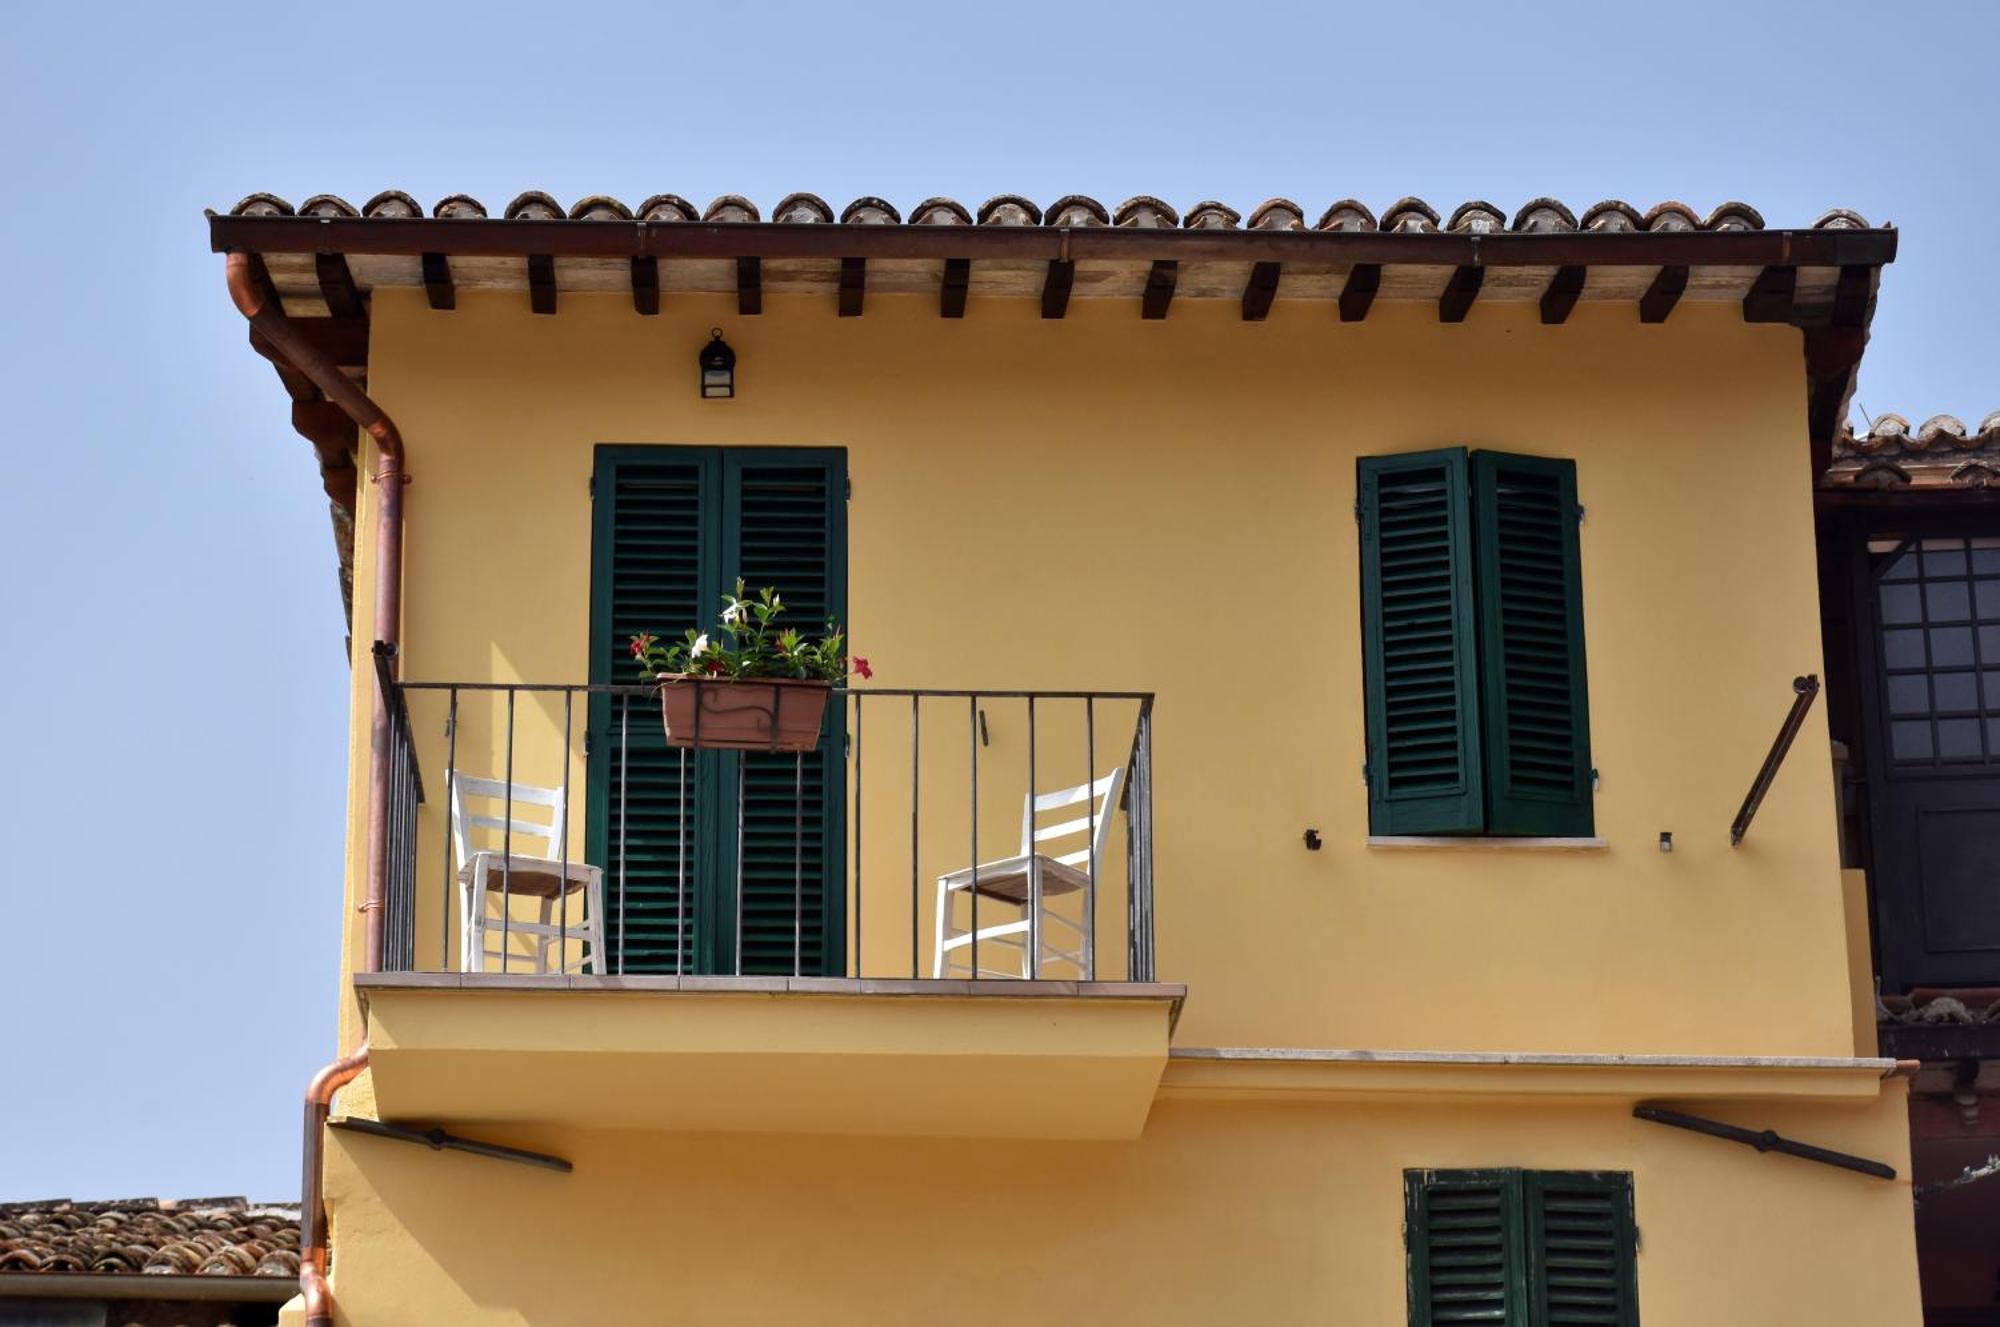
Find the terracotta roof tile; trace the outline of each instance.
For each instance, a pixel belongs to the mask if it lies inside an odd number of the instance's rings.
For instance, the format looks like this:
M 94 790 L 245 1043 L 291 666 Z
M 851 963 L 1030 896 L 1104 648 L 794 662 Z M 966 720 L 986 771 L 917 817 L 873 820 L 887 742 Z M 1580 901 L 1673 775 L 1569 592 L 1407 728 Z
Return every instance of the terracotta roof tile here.
M 250 1206 L 243 1198 L 209 1198 L 174 1201 L 133 1199 L 78 1203 L 65 1199 L 0 1205 L 0 1275 L 28 1273 L 164 1274 L 295 1277 L 298 1269 L 299 1224 L 297 1203 Z
M 2000 488 L 2000 413 L 1998 409 L 1970 428 L 1954 415 L 1934 415 L 1913 429 L 1905 417 L 1893 413 L 1877 416 L 1866 430 L 1858 434 L 1849 428 L 1835 439 L 1831 464 L 1820 480 L 1821 487 L 1875 489 L 1941 489 Z
M 1664 201 L 1643 212 L 1620 200 L 1600 201 L 1578 217 L 1561 201 L 1544 197 L 1525 202 L 1510 219 L 1493 203 L 1473 199 L 1454 208 L 1447 222 L 1426 200 L 1406 196 L 1382 212 L 1379 229 L 1538 232 L 1572 230 L 1759 230 L 1767 224 L 1755 207 L 1733 199 L 1718 204 L 1704 219 L 1685 202 Z M 1224 229 L 1246 226 L 1243 216 L 1226 203 L 1208 199 L 1189 207 L 1185 222 L 1171 205 L 1154 196 L 1138 195 L 1112 209 L 1086 195 L 1065 195 L 1044 210 L 1027 197 L 1002 193 L 973 210 L 951 197 L 929 197 L 911 209 L 908 224 L 1075 225 L 1106 224 Z M 762 219 L 755 204 L 740 195 L 721 195 L 701 214 L 684 198 L 670 193 L 654 194 L 633 210 L 609 195 L 592 195 L 566 210 L 547 193 L 531 190 L 518 195 L 501 213 L 508 218 L 690 220 L 751 223 Z M 313 195 L 296 212 L 313 216 L 420 217 L 424 209 L 407 193 L 388 189 L 357 209 L 336 194 Z M 1249 213 L 1248 229 L 1302 229 L 1305 209 L 1291 199 L 1275 198 Z M 1317 229 L 1377 230 L 1376 214 L 1358 200 L 1344 199 L 1325 209 Z M 772 219 L 793 222 L 833 221 L 836 213 L 824 199 L 809 193 L 794 193 L 779 202 Z M 840 211 L 840 220 L 851 223 L 906 224 L 893 203 L 866 195 Z M 232 216 L 292 216 L 295 210 L 284 198 L 262 192 L 247 195 L 230 210 Z M 437 217 L 482 217 L 490 214 L 485 203 L 456 193 L 438 202 L 430 213 Z M 1866 229 L 1871 224 L 1856 212 L 1834 208 L 1811 224 L 1820 229 Z

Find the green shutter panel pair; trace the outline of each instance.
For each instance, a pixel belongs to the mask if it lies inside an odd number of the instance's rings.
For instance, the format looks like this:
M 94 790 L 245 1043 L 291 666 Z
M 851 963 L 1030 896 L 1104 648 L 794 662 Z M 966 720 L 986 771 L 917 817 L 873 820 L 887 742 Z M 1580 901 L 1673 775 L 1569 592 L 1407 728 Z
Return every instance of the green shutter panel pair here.
M 1636 1234 L 1631 1176 L 1626 1173 L 1489 1171 L 1410 1171 L 1405 1174 L 1410 1327 L 1479 1323 L 1503 1327 L 1637 1327 Z
M 1371 832 L 1378 834 L 1588 835 L 1593 831 L 1574 467 L 1572 462 L 1460 449 L 1361 459 L 1359 466 L 1363 626 Z
M 802 758 L 770 753 L 688 752 L 666 746 L 656 703 L 593 698 L 590 713 L 589 853 L 605 867 L 608 934 L 617 972 L 737 972 L 737 858 L 739 807 L 742 838 L 741 972 L 820 975 L 841 970 L 844 731 L 839 707 L 830 705 L 819 750 Z M 591 675 L 593 683 L 638 681 L 626 643 L 639 630 L 677 637 L 688 627 L 714 628 L 724 592 L 740 575 L 750 587 L 774 586 L 787 604 L 786 624 L 817 633 L 829 616 L 845 622 L 845 455 L 833 449 L 743 449 L 605 446 L 598 449 L 594 482 Z M 680 826 L 686 816 L 685 895 Z

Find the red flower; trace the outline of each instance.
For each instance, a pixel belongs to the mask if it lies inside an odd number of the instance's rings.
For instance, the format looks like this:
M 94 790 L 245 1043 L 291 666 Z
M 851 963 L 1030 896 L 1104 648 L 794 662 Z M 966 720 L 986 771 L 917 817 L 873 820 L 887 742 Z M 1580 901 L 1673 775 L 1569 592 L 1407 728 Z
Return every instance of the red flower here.
M 852 670 L 864 680 L 873 678 L 873 670 L 866 658 L 855 655 L 852 659 Z
M 642 659 L 658 638 L 649 633 L 636 635 L 631 638 L 631 654 L 636 659 Z

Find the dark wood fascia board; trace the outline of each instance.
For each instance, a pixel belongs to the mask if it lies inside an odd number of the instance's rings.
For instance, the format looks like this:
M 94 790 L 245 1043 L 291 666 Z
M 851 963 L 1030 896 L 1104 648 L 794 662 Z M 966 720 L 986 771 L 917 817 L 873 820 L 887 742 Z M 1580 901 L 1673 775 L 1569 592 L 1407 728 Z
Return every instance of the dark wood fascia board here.
M 577 222 L 533 219 L 214 216 L 210 218 L 211 249 L 274 253 L 505 256 L 708 258 L 757 257 L 837 260 L 843 258 L 1069 260 L 1085 262 L 1201 261 L 1360 264 L 1454 267 L 1529 266 L 1879 266 L 1894 260 L 1898 232 L 1889 229 L 1724 231 L 1511 233 L 1195 230 L 1132 227 L 898 226 L 828 223 Z
M 2000 1059 L 2000 1024 L 1886 1024 L 1877 1026 L 1878 1044 L 1883 1057 L 1934 1063 L 1975 1060 Z
M 1873 513 L 1878 517 L 1889 516 L 1917 518 L 1964 516 L 1977 513 L 1983 520 L 2000 509 L 2000 488 L 1962 487 L 1902 487 L 1884 488 L 1844 485 L 1818 488 L 1814 494 L 1815 511 L 1827 514 L 1855 512 Z

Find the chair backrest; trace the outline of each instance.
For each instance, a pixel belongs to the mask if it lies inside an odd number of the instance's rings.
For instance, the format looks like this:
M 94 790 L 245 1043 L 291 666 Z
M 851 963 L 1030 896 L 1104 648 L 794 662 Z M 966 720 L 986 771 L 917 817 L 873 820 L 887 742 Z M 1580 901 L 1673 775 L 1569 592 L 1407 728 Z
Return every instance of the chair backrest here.
M 454 770 L 449 772 L 451 826 L 459 865 L 468 863 L 473 852 L 510 850 L 516 858 L 531 857 L 554 861 L 561 849 L 560 835 L 567 820 L 564 789 L 515 783 L 510 786 L 513 812 L 510 843 L 508 811 L 510 787 L 505 781 L 476 776 Z M 530 820 L 519 817 L 522 807 L 549 808 L 547 820 Z M 568 857 L 576 862 L 582 860 L 581 846 L 572 841 Z M 475 842 L 476 831 L 487 831 L 484 841 Z M 468 808 L 468 801 L 476 803 L 481 809 Z
M 1024 796 L 1021 855 L 1040 853 L 1070 867 L 1101 860 L 1112 817 L 1121 792 L 1125 771 L 1122 765 L 1094 781 L 1058 791 Z M 1073 817 L 1047 826 L 1039 822 L 1043 813 L 1072 807 L 1082 808 Z M 1067 852 L 1057 852 L 1052 845 L 1061 840 L 1076 842 L 1077 846 Z

